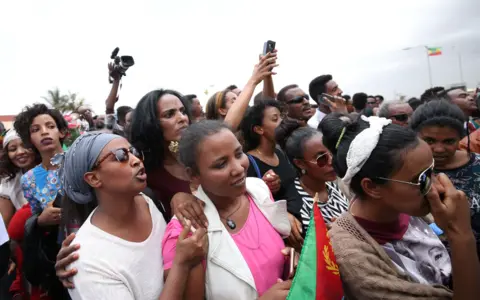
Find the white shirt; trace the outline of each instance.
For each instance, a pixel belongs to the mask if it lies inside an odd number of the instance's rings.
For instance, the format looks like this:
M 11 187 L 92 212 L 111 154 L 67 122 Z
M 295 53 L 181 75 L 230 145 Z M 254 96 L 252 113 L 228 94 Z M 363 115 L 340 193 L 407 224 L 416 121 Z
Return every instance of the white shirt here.
M 315 114 L 311 117 L 307 123 L 309 127 L 311 127 L 315 129 L 317 129 L 319 124 L 321 121 L 326 115 L 326 114 L 322 112 L 317 108 Z
M 148 300 L 159 299 L 163 286 L 163 276 L 162 241 L 166 227 L 165 221 L 151 199 L 142 194 L 148 203 L 152 220 L 152 231 L 150 235 L 145 241 L 138 243 L 127 241 L 103 231 L 91 223 L 91 217 L 95 211 L 91 213 L 76 235 L 73 244 L 80 244 L 78 261 L 71 264 L 70 268 L 77 268 L 78 272 L 73 278 L 75 288 L 68 290 L 72 300 L 104 300 Z
M 4 245 L 5 243 L 9 241 L 9 238 L 7 230 L 1 214 L 0 212 L 0 246 Z
M 12 203 L 16 210 L 20 209 L 23 205 L 27 203 L 26 199 L 24 197 L 20 179 L 23 173 L 18 172 L 15 177 L 11 179 L 5 178 L 1 180 L 0 185 L 0 196 L 9 199 Z

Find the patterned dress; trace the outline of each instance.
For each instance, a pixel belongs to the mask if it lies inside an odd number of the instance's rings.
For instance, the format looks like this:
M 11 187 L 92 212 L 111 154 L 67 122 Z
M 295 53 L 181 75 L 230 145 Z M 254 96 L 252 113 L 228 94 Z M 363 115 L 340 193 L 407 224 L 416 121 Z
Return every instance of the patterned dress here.
M 343 194 L 337 184 L 333 182 L 326 182 L 326 186 L 328 195 L 328 200 L 326 203 L 322 203 L 318 202 L 318 205 L 322 214 L 324 220 L 326 224 L 330 224 L 332 219 L 333 218 L 337 218 L 343 213 L 347 211 L 350 203 L 346 196 Z M 314 199 L 305 191 L 300 183 L 298 177 L 295 181 L 295 186 L 299 195 L 302 197 L 303 202 L 301 210 L 301 220 L 304 234 L 306 234 L 312 213 Z
M 32 210 L 32 214 L 41 213 L 47 204 L 55 200 L 58 195 L 63 195 L 63 192 L 57 169 L 53 170 L 45 170 L 40 164 L 34 168 L 30 170 L 21 177 L 21 183 L 24 195 L 25 198 L 30 205 Z

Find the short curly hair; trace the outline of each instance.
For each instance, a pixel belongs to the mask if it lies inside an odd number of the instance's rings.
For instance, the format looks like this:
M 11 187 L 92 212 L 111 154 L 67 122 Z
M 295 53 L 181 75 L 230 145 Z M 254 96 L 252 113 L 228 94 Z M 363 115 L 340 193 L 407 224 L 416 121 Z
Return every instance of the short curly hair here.
M 30 128 L 35 118 L 40 115 L 50 115 L 54 120 L 59 131 L 65 133 L 68 129 L 68 124 L 61 113 L 61 112 L 56 109 L 48 108 L 45 104 L 37 103 L 30 106 L 26 106 L 20 114 L 15 117 L 14 127 L 18 134 L 20 136 L 26 147 L 30 147 L 36 150 L 31 141 L 30 134 Z M 61 144 L 63 145 L 63 139 L 60 139 Z

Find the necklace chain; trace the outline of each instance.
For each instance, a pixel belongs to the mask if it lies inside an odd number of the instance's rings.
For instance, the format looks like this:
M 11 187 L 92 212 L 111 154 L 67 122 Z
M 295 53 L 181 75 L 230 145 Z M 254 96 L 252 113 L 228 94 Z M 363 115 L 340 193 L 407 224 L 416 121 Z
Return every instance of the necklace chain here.
M 312 195 L 311 191 L 312 190 L 305 186 L 305 184 L 300 180 L 299 180 L 302 187 L 313 199 L 315 197 L 315 193 L 314 195 Z M 321 201 L 319 198 L 318 202 L 322 204 L 324 204 L 328 202 L 328 189 L 327 192 L 327 201 Z M 325 182 L 325 187 L 327 190 L 327 186 Z M 317 193 L 321 194 L 319 192 L 315 192 Z
M 242 201 L 240 199 L 239 203 L 240 202 L 237 208 L 232 212 L 225 217 L 224 217 L 219 214 L 221 218 L 226 220 L 230 218 L 230 216 L 231 216 L 239 210 L 242 205 Z

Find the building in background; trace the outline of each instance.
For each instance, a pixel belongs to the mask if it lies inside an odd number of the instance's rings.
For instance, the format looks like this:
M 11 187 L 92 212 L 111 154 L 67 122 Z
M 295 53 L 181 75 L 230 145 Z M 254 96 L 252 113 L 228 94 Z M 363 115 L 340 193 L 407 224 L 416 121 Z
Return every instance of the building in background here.
M 7 130 L 12 128 L 13 127 L 13 123 L 15 119 L 15 115 L 0 115 L 0 123 L 1 121 Z

